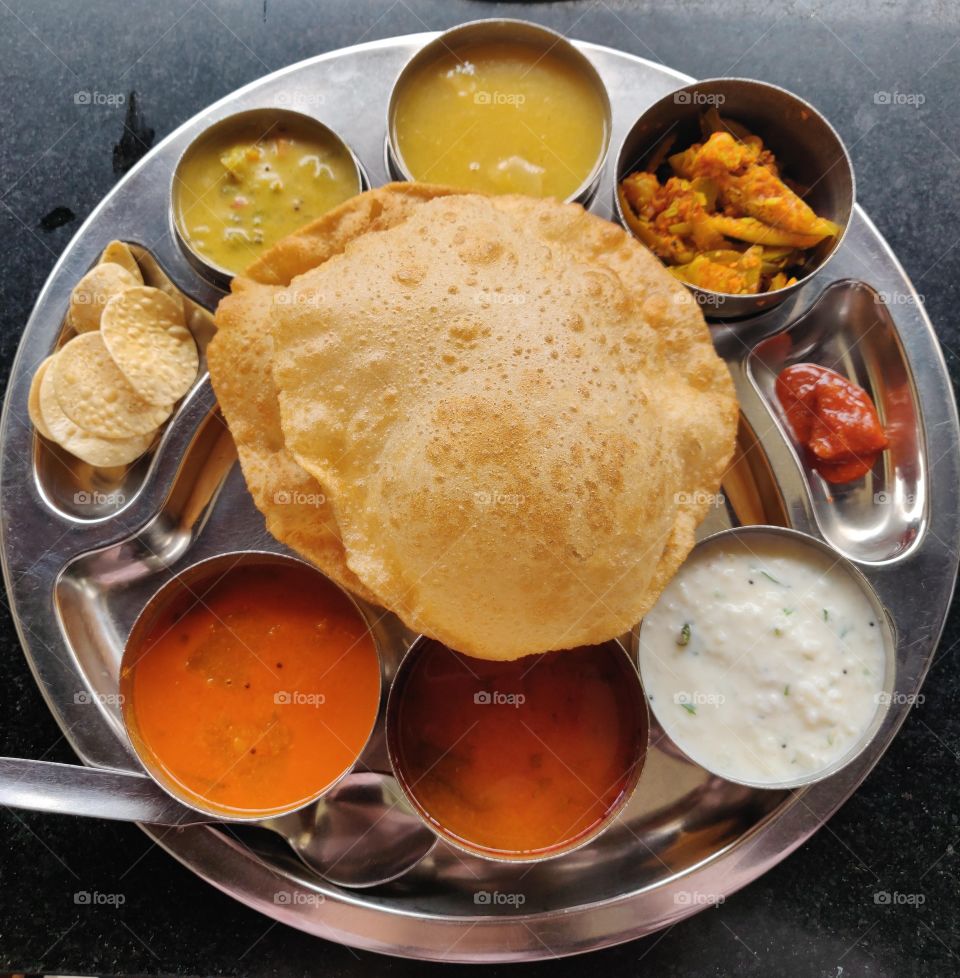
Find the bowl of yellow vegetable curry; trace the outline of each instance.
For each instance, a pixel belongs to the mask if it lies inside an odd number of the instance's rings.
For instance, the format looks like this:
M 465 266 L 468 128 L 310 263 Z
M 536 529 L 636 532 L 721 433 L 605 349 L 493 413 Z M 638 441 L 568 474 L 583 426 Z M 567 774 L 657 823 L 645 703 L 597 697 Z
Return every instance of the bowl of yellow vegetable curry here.
M 365 173 L 351 149 L 339 135 L 315 118 L 289 109 L 274 107 L 246 110 L 214 122 L 189 144 L 176 166 L 171 187 L 171 205 L 176 236 L 188 259 L 203 276 L 221 287 L 260 258 L 283 237 L 318 218 L 365 188 Z
M 754 315 L 786 300 L 826 264 L 839 247 L 851 217 L 855 200 L 855 180 L 848 151 L 830 123 L 808 103 L 778 86 L 747 79 L 714 79 L 688 85 L 664 97 L 641 115 L 626 136 L 617 158 L 615 204 L 620 221 L 664 262 L 673 275 L 686 284 L 709 318 L 728 319 Z

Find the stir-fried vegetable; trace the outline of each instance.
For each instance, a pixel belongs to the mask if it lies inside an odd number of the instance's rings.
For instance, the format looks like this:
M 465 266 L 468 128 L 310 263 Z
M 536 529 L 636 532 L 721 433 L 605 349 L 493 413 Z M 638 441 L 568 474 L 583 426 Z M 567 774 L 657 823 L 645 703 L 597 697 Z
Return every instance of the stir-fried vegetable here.
M 799 192 L 801 188 L 781 177 L 776 160 L 760 138 L 732 120 L 724 120 L 713 107 L 700 118 L 704 141 L 671 155 L 676 133 L 669 134 L 652 150 L 645 170 L 632 173 L 620 183 L 619 196 L 626 222 L 635 235 L 667 264 L 678 278 L 697 287 L 726 293 L 746 294 L 776 290 L 797 281 L 794 274 L 808 258 L 806 252 L 841 232 L 840 226 L 816 214 Z M 657 171 L 669 173 L 662 183 Z

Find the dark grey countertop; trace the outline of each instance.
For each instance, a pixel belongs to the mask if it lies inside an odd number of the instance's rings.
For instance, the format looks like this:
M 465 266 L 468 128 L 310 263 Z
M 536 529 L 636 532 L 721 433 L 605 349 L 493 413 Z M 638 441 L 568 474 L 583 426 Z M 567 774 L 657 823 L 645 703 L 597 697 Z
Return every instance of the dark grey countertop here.
M 699 77 L 737 73 L 776 82 L 810 99 L 831 118 L 851 149 L 858 175 L 860 201 L 888 239 L 925 300 L 957 382 L 960 231 L 960 20 L 947 0 L 761 3 L 757 0 L 682 2 L 609 0 L 545 4 L 483 3 L 466 0 L 254 0 L 170 0 L 164 4 L 0 0 L 0 368 L 6 378 L 28 312 L 55 261 L 90 210 L 149 145 L 208 104 L 258 76 L 308 56 L 368 39 L 445 27 L 472 18 L 503 14 L 536 19 L 577 37 L 621 48 Z M 960 844 L 960 716 L 951 706 L 960 696 L 960 672 L 953 651 L 960 637 L 960 621 L 954 609 L 919 705 L 872 776 L 822 831 L 782 864 L 726 902 L 656 936 L 584 958 L 524 966 L 529 976 L 593 973 L 710 978 L 731 976 L 935 978 L 960 974 L 960 910 L 957 848 Z M 285 928 L 223 896 L 174 862 L 133 826 L 0 811 L 0 969 L 82 974 L 403 975 L 439 974 L 441 968 L 354 952 Z M 0 734 L 4 755 L 73 760 L 29 673 L 5 606 L 0 613 Z M 87 906 L 74 902 L 79 891 L 119 894 L 123 903 Z M 123 94 L 126 104 L 81 104 L 76 92 Z M 497 966 L 493 974 L 519 973 L 520 967 Z

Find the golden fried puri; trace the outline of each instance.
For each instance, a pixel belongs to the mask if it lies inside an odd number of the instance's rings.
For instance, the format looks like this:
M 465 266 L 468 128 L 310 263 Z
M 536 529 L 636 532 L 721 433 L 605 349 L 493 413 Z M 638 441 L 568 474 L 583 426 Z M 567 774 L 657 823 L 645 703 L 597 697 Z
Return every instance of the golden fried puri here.
M 622 633 L 642 617 L 686 555 L 733 450 L 737 411 L 729 373 L 716 355 L 698 307 L 653 256 L 622 230 L 571 205 L 519 197 L 483 197 L 401 185 L 363 195 L 267 254 L 218 309 L 219 334 L 209 353 L 213 382 L 237 443 L 249 486 L 273 532 L 346 586 L 394 611 L 410 626 L 474 656 L 502 659 L 603 641 Z M 292 506 L 289 484 L 323 499 L 322 505 Z

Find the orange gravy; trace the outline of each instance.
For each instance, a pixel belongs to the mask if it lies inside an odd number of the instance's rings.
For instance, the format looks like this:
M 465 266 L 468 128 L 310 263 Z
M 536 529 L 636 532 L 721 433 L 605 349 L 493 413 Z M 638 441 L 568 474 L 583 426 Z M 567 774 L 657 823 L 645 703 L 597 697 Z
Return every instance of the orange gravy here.
M 369 629 L 347 596 L 307 567 L 273 565 L 239 566 L 212 581 L 198 583 L 159 614 L 137 649 L 127 651 L 122 683 L 130 695 L 129 725 L 140 752 L 160 767 L 173 786 L 206 808 L 229 813 L 271 812 L 308 802 L 352 766 L 367 741 L 378 711 L 380 691 L 379 660 Z
M 544 853 L 573 843 L 597 828 L 631 788 L 646 747 L 646 715 L 638 681 L 627 672 L 633 668 L 619 648 L 604 646 L 550 653 L 508 662 L 485 661 L 461 655 L 432 640 L 423 646 L 403 680 L 392 738 L 400 777 L 429 820 L 446 836 L 498 855 Z

